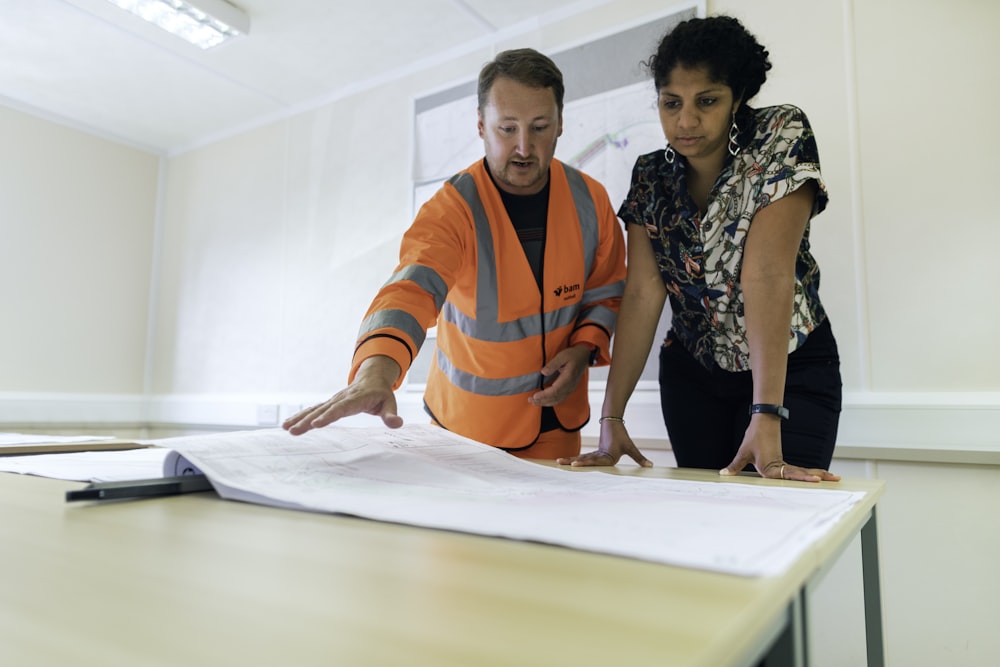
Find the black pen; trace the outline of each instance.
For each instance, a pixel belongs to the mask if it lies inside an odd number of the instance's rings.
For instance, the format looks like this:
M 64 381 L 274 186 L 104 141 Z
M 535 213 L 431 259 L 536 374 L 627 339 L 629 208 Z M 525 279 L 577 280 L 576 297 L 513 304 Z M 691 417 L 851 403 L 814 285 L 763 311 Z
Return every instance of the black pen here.
M 171 495 L 209 490 L 213 488 L 205 474 L 191 474 L 179 476 L 139 480 L 93 483 L 82 489 L 66 491 L 66 501 L 87 500 L 98 500 L 147 497 Z

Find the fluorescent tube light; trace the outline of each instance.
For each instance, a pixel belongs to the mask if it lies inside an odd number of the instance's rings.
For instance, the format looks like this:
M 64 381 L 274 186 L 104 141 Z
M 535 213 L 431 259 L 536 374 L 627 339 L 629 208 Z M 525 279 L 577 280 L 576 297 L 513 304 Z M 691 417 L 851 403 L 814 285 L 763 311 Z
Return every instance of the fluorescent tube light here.
M 238 8 L 222 0 L 107 0 L 113 4 L 132 13 L 149 22 L 203 49 L 208 49 L 221 43 L 249 32 L 250 22 L 248 15 Z

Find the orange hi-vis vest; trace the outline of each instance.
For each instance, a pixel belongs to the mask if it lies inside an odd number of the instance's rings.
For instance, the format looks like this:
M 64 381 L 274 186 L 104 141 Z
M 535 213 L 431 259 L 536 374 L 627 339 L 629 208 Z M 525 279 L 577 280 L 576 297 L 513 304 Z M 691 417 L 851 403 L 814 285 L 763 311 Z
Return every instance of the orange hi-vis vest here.
M 379 354 L 393 358 L 403 371 L 394 388 L 398 387 L 425 339 L 427 328 L 437 325 L 436 350 L 424 393 L 425 407 L 435 421 L 448 430 L 487 444 L 512 449 L 530 446 L 540 434 L 541 408 L 531 405 L 527 399 L 543 387 L 542 367 L 564 348 L 583 342 L 596 348 L 596 365 L 610 363 L 609 347 L 626 278 L 624 237 L 604 188 L 597 181 L 554 159 L 550 167 L 550 187 L 541 291 L 497 190 L 482 160 L 450 179 L 422 208 L 401 242 L 399 266 L 371 303 L 361 326 L 349 381 L 365 359 Z M 590 418 L 586 372 L 571 395 L 554 409 L 560 424 L 569 432 L 582 428 Z

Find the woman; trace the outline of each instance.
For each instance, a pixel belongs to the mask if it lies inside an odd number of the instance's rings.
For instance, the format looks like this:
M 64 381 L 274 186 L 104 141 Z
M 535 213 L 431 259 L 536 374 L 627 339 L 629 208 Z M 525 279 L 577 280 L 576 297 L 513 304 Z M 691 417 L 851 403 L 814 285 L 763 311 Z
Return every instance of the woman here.
M 661 406 L 678 466 L 716 469 L 733 475 L 752 464 L 763 477 L 832 482 L 840 479 L 829 471 L 842 401 L 837 345 L 818 295 L 819 271 L 809 249 L 809 220 L 828 204 L 814 137 L 803 111 L 790 105 L 754 109 L 747 105 L 760 89 L 771 66 L 767 52 L 735 18 L 720 16 L 685 21 L 665 36 L 647 64 L 653 75 L 667 148 L 640 157 L 635 164 L 630 191 L 618 214 L 628 229 L 628 273 L 602 412 L 599 450 L 559 462 L 574 465 L 609 465 L 626 453 L 642 465 L 651 465 L 631 441 L 622 418 L 647 356 L 664 302 L 669 295 L 672 314 L 671 327 L 660 353 Z

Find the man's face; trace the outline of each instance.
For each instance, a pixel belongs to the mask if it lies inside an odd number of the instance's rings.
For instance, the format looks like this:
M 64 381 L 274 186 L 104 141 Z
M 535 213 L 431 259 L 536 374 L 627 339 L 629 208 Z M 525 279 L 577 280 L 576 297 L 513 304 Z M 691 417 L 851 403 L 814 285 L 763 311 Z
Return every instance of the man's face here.
M 554 92 L 549 88 L 529 87 L 504 76 L 495 80 L 489 91 L 486 103 L 479 113 L 478 130 L 484 142 L 487 163 L 494 178 L 500 188 L 509 193 L 519 195 L 534 194 L 542 190 L 547 182 L 549 167 L 555 151 L 557 140 L 562 132 L 562 118 L 557 105 Z

